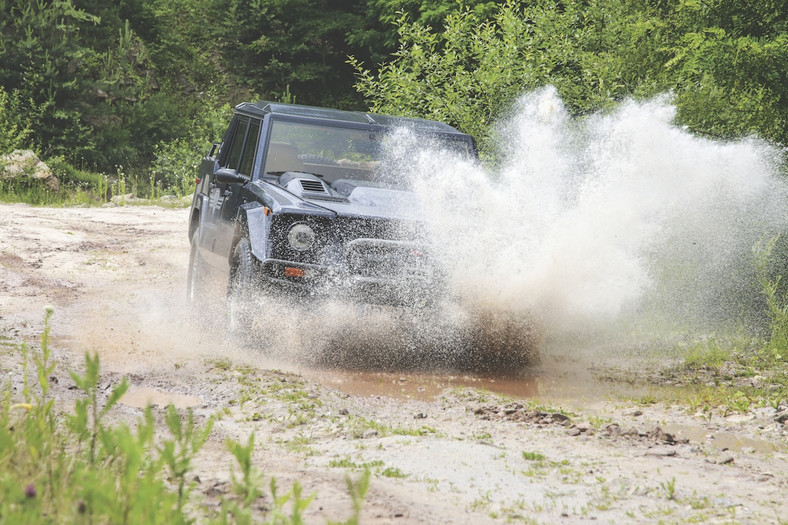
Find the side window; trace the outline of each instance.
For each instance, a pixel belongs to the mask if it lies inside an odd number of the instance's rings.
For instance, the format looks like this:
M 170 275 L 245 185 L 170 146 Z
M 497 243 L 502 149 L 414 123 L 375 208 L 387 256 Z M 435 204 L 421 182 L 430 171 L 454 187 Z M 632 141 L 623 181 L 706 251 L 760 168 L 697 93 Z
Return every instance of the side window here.
M 223 167 L 234 169 L 238 169 L 239 163 L 243 149 L 244 141 L 249 119 L 245 117 L 239 117 L 236 121 L 233 133 L 230 141 L 228 153 Z
M 252 119 L 247 132 L 241 160 L 240 161 L 240 167 L 237 169 L 238 173 L 249 176 L 251 173 L 257 150 L 258 139 L 260 128 L 260 121 L 256 119 Z

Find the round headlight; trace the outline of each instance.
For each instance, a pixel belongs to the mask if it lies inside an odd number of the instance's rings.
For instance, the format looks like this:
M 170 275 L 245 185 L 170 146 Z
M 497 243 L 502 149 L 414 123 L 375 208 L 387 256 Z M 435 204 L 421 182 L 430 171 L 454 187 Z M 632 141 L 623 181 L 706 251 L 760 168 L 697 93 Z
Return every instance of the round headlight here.
M 291 247 L 298 251 L 305 251 L 312 247 L 315 239 L 315 232 L 311 227 L 303 223 L 297 223 L 290 228 L 287 238 Z

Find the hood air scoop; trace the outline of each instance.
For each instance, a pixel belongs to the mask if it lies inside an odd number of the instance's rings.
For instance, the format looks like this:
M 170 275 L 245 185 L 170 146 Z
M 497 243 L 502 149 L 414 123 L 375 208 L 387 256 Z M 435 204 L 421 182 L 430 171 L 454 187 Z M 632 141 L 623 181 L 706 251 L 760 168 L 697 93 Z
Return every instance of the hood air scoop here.
M 303 191 L 322 193 L 327 193 L 326 189 L 322 181 L 318 180 L 306 179 L 298 179 L 301 185 Z
M 313 196 L 316 194 L 321 195 L 331 195 L 330 190 L 323 181 L 316 176 L 311 174 L 299 172 L 286 172 L 279 178 L 279 184 L 295 195 L 303 198 Z

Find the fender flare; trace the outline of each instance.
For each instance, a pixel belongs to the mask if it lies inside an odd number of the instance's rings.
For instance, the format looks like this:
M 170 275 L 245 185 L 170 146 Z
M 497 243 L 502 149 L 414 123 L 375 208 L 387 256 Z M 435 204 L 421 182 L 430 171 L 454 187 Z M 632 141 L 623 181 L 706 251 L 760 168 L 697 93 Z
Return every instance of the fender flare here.
M 270 230 L 270 217 L 267 213 L 267 209 L 260 202 L 251 202 L 243 205 L 239 208 L 235 231 L 232 245 L 233 247 L 232 253 L 238 241 L 244 236 L 248 236 L 252 254 L 257 259 L 262 261 L 269 257 L 268 235 Z
M 202 223 L 206 215 L 206 211 L 208 204 L 208 197 L 203 194 L 199 194 L 191 208 L 189 223 L 188 237 L 191 242 L 195 231 L 201 229 Z

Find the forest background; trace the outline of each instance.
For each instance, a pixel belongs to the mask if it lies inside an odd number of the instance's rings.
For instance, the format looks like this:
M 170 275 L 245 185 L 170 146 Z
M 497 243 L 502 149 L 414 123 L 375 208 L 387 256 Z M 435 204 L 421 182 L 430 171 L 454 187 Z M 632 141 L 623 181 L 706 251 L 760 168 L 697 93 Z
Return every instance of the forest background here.
M 553 84 L 572 114 L 580 116 L 609 108 L 626 98 L 646 98 L 668 92 L 678 110 L 676 122 L 699 134 L 724 139 L 756 136 L 782 146 L 788 143 L 788 0 L 538 0 L 502 2 L 431 0 L 0 0 L 0 155 L 21 148 L 31 148 L 57 172 L 65 192 L 79 188 L 107 193 L 107 181 L 130 181 L 136 193 L 184 195 L 192 191 L 195 167 L 211 143 L 220 139 L 234 103 L 263 99 L 430 118 L 445 121 L 476 137 L 483 157 L 494 158 L 493 123 L 507 112 L 520 94 L 548 84 Z M 29 188 L 4 188 L 4 192 L 30 195 Z M 48 201 L 49 195 L 36 190 L 34 200 Z

